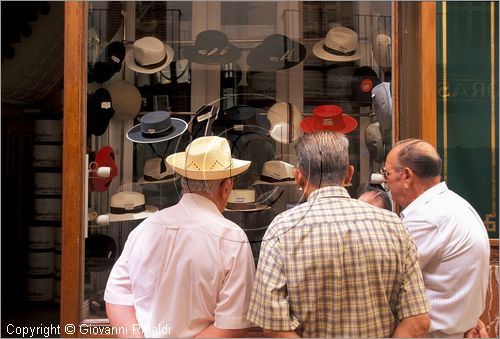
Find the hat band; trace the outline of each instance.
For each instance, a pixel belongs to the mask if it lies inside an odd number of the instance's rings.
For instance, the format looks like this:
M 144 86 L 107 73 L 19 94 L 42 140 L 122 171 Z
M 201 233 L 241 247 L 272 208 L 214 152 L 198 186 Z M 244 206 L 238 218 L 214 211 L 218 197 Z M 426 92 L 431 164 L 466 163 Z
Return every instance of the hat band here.
M 173 127 L 173 125 L 170 125 L 169 127 L 163 130 L 157 131 L 153 129 L 143 130 L 141 132 L 143 137 L 148 138 L 155 138 L 162 137 L 168 135 L 170 131 Z
M 330 48 L 327 46 L 323 44 L 323 46 L 322 46 L 325 51 L 331 54 L 333 54 L 339 56 L 351 56 L 355 54 L 356 50 L 347 52 L 344 52 Z
M 110 207 L 110 213 L 115 214 L 116 214 L 137 213 L 145 211 L 145 204 L 143 204 L 134 207 L 130 209 L 123 208 L 117 207 Z
M 293 178 L 289 178 L 277 179 L 269 176 L 261 175 L 260 177 L 262 181 L 274 183 L 279 182 L 283 182 L 292 181 L 295 179 Z
M 166 62 L 167 58 L 167 54 L 165 54 L 164 58 L 159 62 L 152 64 L 145 65 L 141 64 L 138 60 L 134 58 L 135 62 L 143 68 L 146 69 L 153 69 L 163 65 Z

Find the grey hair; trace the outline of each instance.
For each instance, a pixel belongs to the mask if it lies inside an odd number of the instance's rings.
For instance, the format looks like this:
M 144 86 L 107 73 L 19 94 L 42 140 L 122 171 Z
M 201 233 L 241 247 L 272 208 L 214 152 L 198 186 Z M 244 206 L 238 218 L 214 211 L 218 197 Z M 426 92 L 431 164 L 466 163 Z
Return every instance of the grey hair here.
M 318 187 L 328 185 L 342 185 L 349 163 L 349 142 L 345 135 L 337 132 L 325 131 L 320 132 L 310 133 L 304 134 L 295 146 L 295 150 L 297 155 L 297 167 L 310 183 Z
M 433 178 L 441 174 L 442 161 L 439 155 L 431 145 L 420 139 L 407 139 L 398 142 L 394 145 L 399 147 L 397 156 L 400 167 L 407 167 L 414 171 L 418 177 L 427 179 L 429 178 Z M 429 152 L 430 149 L 434 150 L 433 152 Z M 427 144 L 425 146 L 421 143 Z
M 185 177 L 182 177 L 181 182 L 182 189 L 184 193 L 207 193 L 209 194 L 214 193 L 225 179 L 211 180 L 199 180 L 189 179 Z

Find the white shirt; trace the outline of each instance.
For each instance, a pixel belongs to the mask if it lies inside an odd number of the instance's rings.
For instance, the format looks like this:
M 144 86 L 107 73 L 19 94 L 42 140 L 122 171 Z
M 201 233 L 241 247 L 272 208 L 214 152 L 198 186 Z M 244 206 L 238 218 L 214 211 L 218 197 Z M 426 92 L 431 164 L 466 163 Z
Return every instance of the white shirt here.
M 430 313 L 431 323 L 429 333 L 429 337 L 463 337 L 463 333 L 476 325 L 477 320 L 484 310 L 489 272 L 489 256 L 490 250 L 487 232 L 482 220 L 474 209 L 468 202 L 452 191 L 443 182 L 427 190 L 411 203 L 401 214 L 403 223 L 413 235 L 419 251 L 419 261 L 423 276 L 428 300 L 431 309 Z
M 179 203 L 154 214 L 144 221 L 130 233 L 121 255 L 112 269 L 106 288 L 104 299 L 108 303 L 134 306 L 138 322 L 147 337 L 193 337 L 212 324 L 219 329 L 238 329 L 252 327 L 246 317 L 255 271 L 254 261 L 246 235 L 240 227 L 223 217 L 212 201 L 200 195 L 187 193 L 183 195 Z

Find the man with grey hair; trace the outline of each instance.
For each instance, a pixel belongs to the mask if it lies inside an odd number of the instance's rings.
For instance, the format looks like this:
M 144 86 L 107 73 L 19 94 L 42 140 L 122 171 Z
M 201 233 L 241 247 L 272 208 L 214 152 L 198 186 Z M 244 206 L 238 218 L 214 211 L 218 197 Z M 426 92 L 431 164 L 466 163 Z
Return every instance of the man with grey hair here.
M 247 328 L 251 326 L 246 316 L 255 270 L 252 253 L 246 235 L 240 227 L 222 216 L 236 177 L 248 169 L 250 162 L 232 158 L 229 145 L 226 139 L 214 136 L 197 138 L 190 143 L 185 151 L 167 156 L 166 163 L 182 176 L 183 196 L 177 204 L 156 213 L 145 220 L 130 233 L 121 255 L 113 267 L 105 290 L 106 312 L 113 328 L 127 328 L 118 334 L 127 337 L 245 337 Z
M 407 139 L 397 143 L 387 156 L 385 167 L 382 171 L 391 192 L 393 200 L 402 207 L 401 219 L 414 238 L 418 248 L 420 265 L 431 310 L 429 315 L 431 320 L 429 337 L 463 337 L 465 331 L 467 336 L 487 336 L 484 330 L 484 324 L 478 320 L 484 309 L 489 273 L 489 242 L 487 233 L 483 222 L 473 207 L 464 199 L 449 189 L 445 182 L 441 182 L 441 158 L 433 146 L 421 139 Z
M 348 139 L 338 132 L 317 132 L 304 135 L 296 144 L 297 166 L 294 170 L 295 179 L 307 198 L 306 202 L 277 216 L 268 228 L 263 241 L 248 314 L 248 319 L 257 325 L 263 327 L 265 336 L 306 337 L 411 337 L 425 336 L 428 328 L 428 308 L 415 244 L 408 232 L 394 213 L 351 198 L 344 186 L 350 182 L 354 169 L 349 163 Z

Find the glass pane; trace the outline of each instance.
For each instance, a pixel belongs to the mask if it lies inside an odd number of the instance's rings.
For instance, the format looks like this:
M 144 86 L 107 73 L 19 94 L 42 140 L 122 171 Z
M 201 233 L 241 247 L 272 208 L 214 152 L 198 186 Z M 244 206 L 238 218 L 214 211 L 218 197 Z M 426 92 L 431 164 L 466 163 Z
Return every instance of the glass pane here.
M 176 204 L 181 196 L 180 182 L 163 160 L 172 153 L 184 150 L 191 141 L 204 135 L 219 135 L 228 139 L 234 157 L 252 161 L 251 168 L 239 177 L 224 216 L 240 225 L 246 232 L 257 263 L 262 236 L 275 216 L 303 201 L 302 192 L 294 183 L 291 173 L 295 160 L 294 146 L 300 135 L 307 131 L 301 124 L 304 119 L 326 129 L 339 130 L 346 134 L 351 142 L 350 159 L 356 170 L 352 184 L 347 188 L 353 198 L 369 187 L 371 174 L 383 167 L 382 161 L 392 142 L 392 103 L 390 91 L 391 67 L 391 8 L 389 2 L 261 2 L 200 2 L 182 1 L 160 2 L 96 2 L 89 3 L 88 96 L 89 218 L 85 257 L 85 286 L 83 312 L 84 318 L 105 318 L 103 294 L 111 268 L 121 253 L 129 233 L 154 211 Z M 149 138 L 145 123 L 152 113 L 164 111 L 187 123 L 187 130 L 174 138 Z M 272 166 L 280 164 L 280 172 L 272 174 Z

